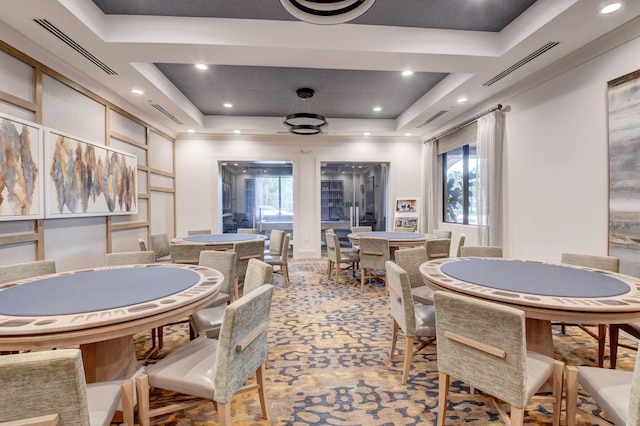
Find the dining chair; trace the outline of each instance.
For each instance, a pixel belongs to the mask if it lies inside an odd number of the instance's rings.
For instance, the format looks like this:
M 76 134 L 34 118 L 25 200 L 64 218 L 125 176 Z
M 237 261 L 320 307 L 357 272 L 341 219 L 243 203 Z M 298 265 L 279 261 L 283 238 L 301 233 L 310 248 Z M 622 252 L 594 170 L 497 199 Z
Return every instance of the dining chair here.
M 134 252 L 125 252 L 107 253 L 105 259 L 105 265 L 108 266 L 128 265 L 143 264 L 149 264 L 154 263 L 155 259 L 155 251 L 136 251 Z
M 425 283 L 419 268 L 421 264 L 427 261 L 426 246 L 419 246 L 421 247 L 405 248 L 395 251 L 395 263 L 407 272 L 409 279 L 413 300 L 424 305 L 433 305 L 433 290 Z
M 430 260 L 446 258 L 450 257 L 451 239 L 449 238 L 437 238 L 433 239 L 427 239 L 424 243 L 427 255 L 427 259 Z
M 567 426 L 574 426 L 576 422 L 576 415 L 580 415 L 592 423 L 602 426 L 619 425 L 640 426 L 640 359 L 636 358 L 634 371 L 614 370 L 588 366 L 566 366 L 566 412 Z M 591 396 L 598 406 L 603 410 L 610 422 L 604 420 L 578 407 L 578 391 L 579 385 Z
M 234 243 L 233 251 L 237 253 L 236 268 L 234 283 L 234 293 L 235 299 L 238 299 L 240 295 L 240 282 L 239 278 L 245 276 L 250 258 L 251 259 L 258 259 L 262 261 L 264 260 L 264 241 L 260 239 L 256 240 L 243 241 Z
M 373 230 L 374 229 L 370 226 L 353 226 L 351 229 L 351 233 L 372 232 Z
M 574 253 L 561 253 L 561 263 L 597 269 L 617 273 L 619 270 L 619 258 L 610 256 L 605 256 Z M 562 332 L 564 335 L 567 326 L 576 326 L 597 341 L 598 347 L 598 366 L 603 368 L 604 362 L 604 357 L 606 342 L 606 334 L 607 324 L 572 324 L 560 322 Z M 597 327 L 597 331 L 590 330 L 588 327 L 593 327 Z
M 360 262 L 360 256 L 356 251 L 344 250 L 340 246 L 338 237 L 335 233 L 325 232 L 325 238 L 327 246 L 327 257 L 328 261 L 327 266 L 327 279 L 331 280 L 332 273 L 335 269 L 335 280 L 334 282 L 336 285 L 340 283 L 340 279 L 342 271 L 351 270 L 355 276 L 356 265 Z M 349 266 L 345 268 L 342 267 L 343 264 L 348 264 Z
M 274 273 L 282 275 L 286 287 L 288 287 L 289 281 L 289 270 L 288 266 L 289 248 L 290 239 L 291 235 L 287 233 L 281 243 L 280 254 L 272 254 L 274 255 L 265 254 L 264 259 L 265 262 L 270 265 L 274 268 Z
M 394 227 L 393 232 L 401 232 L 414 233 L 416 232 L 416 228 L 412 227 Z
M 245 295 L 225 308 L 219 339 L 198 338 L 189 342 L 156 363 L 146 367 L 146 372 L 136 378 L 139 420 L 141 426 L 149 426 L 151 417 L 165 414 L 172 411 L 183 410 L 202 401 L 178 403 L 151 410 L 149 404 L 150 387 L 167 390 L 206 399 L 212 400 L 218 415 L 218 422 L 222 425 L 231 425 L 231 399 L 238 393 L 257 389 L 263 418 L 268 421 L 268 407 L 265 384 L 265 363 L 267 359 L 267 334 L 273 290 L 273 285 L 266 284 Z M 252 384 L 245 384 L 255 374 L 256 382 Z
M 456 257 L 461 257 L 462 255 L 462 247 L 464 247 L 466 236 L 465 234 L 460 234 L 459 238 L 458 239 L 458 243 L 456 251 Z
M 133 426 L 133 385 L 131 379 L 86 384 L 81 353 L 79 349 L 60 349 L 29 352 L 0 356 L 0 382 L 6 391 L 2 393 L 2 401 L 0 405 L 0 418 L 5 424 L 18 425 L 34 424 L 41 425 L 48 423 L 37 422 L 33 418 L 49 419 L 51 425 L 77 426 L 110 425 L 120 402 L 124 422 L 128 426 Z M 57 419 L 56 424 L 50 419 Z
M 170 243 L 170 255 L 171 263 L 186 264 L 199 264 L 200 254 L 205 248 L 205 244 L 198 244 L 186 243 L 178 244 Z
M 0 284 L 18 280 L 56 273 L 56 266 L 54 260 L 42 260 L 40 261 L 36 261 L 14 264 L 0 266 Z
M 430 343 L 434 341 L 436 336 L 436 324 L 435 311 L 433 305 L 415 305 L 411 293 L 411 287 L 407 272 L 392 261 L 386 261 L 386 265 L 392 322 L 392 331 L 390 355 L 390 363 L 394 358 L 399 329 L 405 337 L 404 362 L 402 380 L 402 385 L 407 382 L 413 356 L 423 349 Z M 415 350 L 414 343 L 421 343 Z
M 239 234 L 259 234 L 259 233 L 258 229 L 254 228 L 237 228 L 237 229 L 236 233 Z
M 218 338 L 222 321 L 224 314 L 225 304 L 220 304 L 216 306 L 210 306 L 194 313 L 191 317 L 191 322 L 196 336 L 204 333 L 209 338 Z M 250 259 L 248 263 L 247 269 L 244 281 L 244 289 L 246 295 L 255 289 L 262 285 L 271 283 L 273 270 L 272 266 L 257 259 Z
M 234 289 L 235 271 L 237 260 L 237 253 L 232 251 L 206 250 L 200 251 L 199 265 L 217 270 L 222 273 L 223 277 L 222 285 L 219 291 L 215 297 L 206 307 L 216 306 L 230 302 L 234 296 Z
M 188 236 L 201 235 L 208 235 L 212 233 L 212 230 L 210 229 L 197 229 L 195 230 L 188 230 L 187 232 Z
M 640 322 L 634 322 L 636 323 L 618 324 L 609 324 L 609 329 L 610 365 L 611 369 L 615 369 L 617 364 L 617 355 L 619 346 L 636 351 L 638 350 L 638 346 L 634 344 L 628 344 L 620 342 L 619 339 L 620 330 L 624 331 L 636 339 L 640 340 Z
M 280 255 L 282 252 L 283 245 L 282 245 L 285 234 L 284 230 L 273 229 L 270 234 L 268 247 L 265 251 L 265 255 Z
M 452 237 L 452 231 L 439 229 L 434 229 L 432 232 L 433 235 L 437 238 L 447 238 L 451 239 Z
M 155 262 L 170 262 L 170 241 L 167 233 L 162 233 L 160 234 L 156 234 L 150 235 L 149 240 L 149 248 L 155 252 Z
M 147 245 L 144 239 L 142 238 L 138 238 L 138 244 L 141 252 L 142 251 L 147 251 Z
M 388 239 L 384 238 L 361 237 L 359 240 L 359 252 L 360 262 L 359 267 L 360 271 L 361 291 L 362 293 L 366 281 L 374 278 L 383 281 L 387 286 L 387 281 L 385 275 L 386 261 L 390 260 L 390 251 Z
M 553 404 L 552 425 L 559 426 L 561 410 L 564 364 L 552 358 L 532 351 L 527 351 L 526 342 L 525 314 L 521 310 L 484 300 L 447 292 L 435 291 L 434 298 L 437 327 L 437 364 L 439 375 L 438 415 L 437 424 L 441 426 L 445 423 L 448 400 L 458 398 L 469 399 L 470 395 L 449 396 L 449 388 L 452 378 L 484 393 L 478 397 L 488 397 L 493 403 L 504 422 L 514 426 L 523 424 L 526 407 L 531 400 Z M 552 396 L 533 396 L 552 378 Z M 503 407 L 502 402 L 510 405 L 510 419 Z
M 494 257 L 499 258 L 503 257 L 503 251 L 502 247 L 496 246 L 463 246 L 461 249 L 461 257 Z

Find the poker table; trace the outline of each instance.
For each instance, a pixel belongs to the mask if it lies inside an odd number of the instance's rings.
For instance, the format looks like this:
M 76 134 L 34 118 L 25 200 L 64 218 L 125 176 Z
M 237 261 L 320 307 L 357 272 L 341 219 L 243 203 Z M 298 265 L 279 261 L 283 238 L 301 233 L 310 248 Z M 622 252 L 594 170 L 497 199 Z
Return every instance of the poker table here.
M 424 245 L 426 240 L 435 238 L 435 235 L 428 234 L 405 232 L 372 231 L 368 232 L 352 233 L 347 236 L 349 240 L 353 245 L 358 246 L 359 244 L 359 239 L 363 237 L 368 238 L 383 238 L 389 240 L 390 255 L 391 259 L 395 259 L 394 255 L 396 250 L 402 247 L 415 247 Z
M 0 284 L 0 351 L 14 351 L 59 348 L 79 345 L 82 352 L 87 383 L 128 378 L 139 368 L 133 341 L 134 334 L 179 320 L 206 306 L 218 294 L 224 277 L 219 271 L 195 265 L 157 264 L 103 267 L 59 273 Z
M 454 292 L 511 306 L 523 310 L 527 319 L 527 338 L 528 348 L 553 357 L 551 321 L 558 321 L 570 323 L 595 324 L 623 323 L 640 321 L 640 278 L 592 268 L 556 263 L 497 258 L 462 258 L 433 259 L 420 265 L 420 271 L 426 284 L 435 290 Z
M 206 234 L 175 238 L 171 240 L 172 243 L 177 244 L 204 244 L 206 249 L 213 250 L 225 250 L 232 249 L 235 242 L 251 241 L 259 239 L 266 240 L 266 236 L 259 234 L 243 234 L 227 233 L 225 234 Z

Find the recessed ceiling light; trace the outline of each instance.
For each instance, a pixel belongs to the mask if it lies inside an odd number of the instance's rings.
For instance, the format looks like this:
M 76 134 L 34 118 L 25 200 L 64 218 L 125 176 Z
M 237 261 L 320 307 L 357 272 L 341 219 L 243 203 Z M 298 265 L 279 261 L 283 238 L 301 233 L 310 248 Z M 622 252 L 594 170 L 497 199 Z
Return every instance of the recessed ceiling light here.
M 197 63 L 199 64 L 195 64 L 195 67 L 200 70 L 207 70 L 208 68 L 208 66 L 207 65 L 202 63 Z
M 187 129 L 188 133 L 193 133 L 196 131 L 193 129 L 188 129 L 188 131 Z
M 242 132 L 239 130 L 234 130 L 233 132 L 236 134 L 240 134 Z
M 363 134 L 364 136 L 368 136 L 372 134 L 369 132 L 364 132 Z
M 402 71 L 401 75 L 404 77 L 408 77 L 413 75 L 415 73 L 411 70 L 406 70 Z
M 613 13 L 614 12 L 621 8 L 621 3 L 619 2 L 615 2 L 605 6 L 601 9 L 600 13 L 605 14 Z
M 379 106 L 374 106 L 373 109 L 374 112 L 379 112 L 383 109 Z
M 404 134 L 406 136 L 410 136 L 413 134 L 409 132 Z
M 144 94 L 144 91 L 140 89 L 132 89 L 131 92 L 132 93 L 136 95 L 140 95 Z
M 461 97 L 457 99 L 457 102 L 460 103 L 464 103 L 468 101 L 469 100 L 465 97 Z
M 231 108 L 234 106 L 230 103 L 225 103 L 222 105 L 226 108 Z

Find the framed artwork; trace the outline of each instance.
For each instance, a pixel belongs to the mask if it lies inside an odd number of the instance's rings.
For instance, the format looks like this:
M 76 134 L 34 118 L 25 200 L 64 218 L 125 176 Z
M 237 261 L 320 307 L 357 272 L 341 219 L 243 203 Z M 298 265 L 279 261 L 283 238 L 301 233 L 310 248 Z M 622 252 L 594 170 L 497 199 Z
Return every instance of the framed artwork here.
M 50 129 L 46 129 L 45 136 L 45 217 L 52 218 L 136 214 L 138 209 L 137 198 L 137 157 L 133 155 Z
M 609 158 L 609 255 L 620 258 L 620 272 L 638 277 L 640 273 L 640 70 L 608 82 L 607 94 L 608 98 Z
M 30 122 L 6 115 L 0 113 L 0 221 L 16 220 L 39 219 L 44 217 L 43 160 L 43 127 Z
M 396 210 L 395 208 L 396 213 L 409 213 L 414 214 L 419 213 L 419 203 L 417 198 L 397 198 L 396 201 Z

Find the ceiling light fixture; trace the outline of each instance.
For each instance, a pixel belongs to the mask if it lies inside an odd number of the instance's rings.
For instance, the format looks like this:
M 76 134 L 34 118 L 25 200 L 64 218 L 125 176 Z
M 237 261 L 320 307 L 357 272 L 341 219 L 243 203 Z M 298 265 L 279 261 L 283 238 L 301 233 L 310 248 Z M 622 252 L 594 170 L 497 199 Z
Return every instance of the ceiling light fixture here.
M 613 13 L 614 12 L 621 8 L 621 3 L 619 2 L 615 2 L 605 6 L 601 9 L 600 13 L 605 14 Z
M 383 109 L 379 106 L 374 106 L 373 109 L 374 112 L 379 112 Z
M 289 127 L 289 133 L 297 135 L 316 135 L 322 133 L 322 127 L 328 125 L 326 117 L 323 115 L 307 112 L 302 112 L 300 113 L 294 113 L 286 115 L 283 120 L 284 124 Z M 310 88 L 300 88 L 296 90 L 297 96 L 304 101 L 307 101 L 314 96 L 315 91 Z
M 225 103 L 224 102 L 223 107 L 227 108 L 231 108 L 234 106 L 230 103 Z
M 405 70 L 401 72 L 401 75 L 404 77 L 408 77 L 413 75 L 415 73 L 411 70 Z
M 133 89 L 132 88 L 131 93 L 136 95 L 140 95 L 144 94 L 143 90 L 139 89 Z
M 466 97 L 461 97 L 457 99 L 457 102 L 460 103 L 464 103 L 468 101 L 468 98 Z
M 352 20 L 364 14 L 373 4 L 376 0 L 280 0 L 281 4 L 290 14 L 299 19 L 308 23 L 326 25 L 344 23 Z
M 195 67 L 200 70 L 207 70 L 208 68 L 208 66 L 207 65 L 202 63 L 197 63 L 199 64 L 195 64 Z

